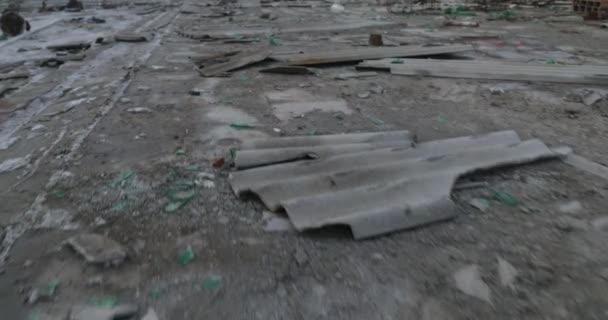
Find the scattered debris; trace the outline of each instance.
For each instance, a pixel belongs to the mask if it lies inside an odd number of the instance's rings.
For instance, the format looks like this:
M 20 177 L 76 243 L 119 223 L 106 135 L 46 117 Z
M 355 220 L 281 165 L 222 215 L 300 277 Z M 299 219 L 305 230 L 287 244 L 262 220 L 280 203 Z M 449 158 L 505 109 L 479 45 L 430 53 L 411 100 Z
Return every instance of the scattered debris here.
M 588 230 L 589 226 L 588 222 L 584 220 L 567 216 L 558 217 L 555 222 L 555 227 L 559 230 L 564 232 L 581 231 Z
M 339 4 L 335 3 L 331 5 L 330 10 L 331 12 L 336 13 L 341 13 L 345 11 L 345 7 Z
M 495 191 L 493 194 L 494 199 L 500 202 L 505 205 L 512 207 L 515 207 L 519 205 L 519 201 L 513 196 L 507 193 L 503 192 Z
M 212 166 L 215 168 L 220 168 L 224 166 L 225 160 L 224 158 L 217 158 L 212 161 Z
M 145 107 L 133 107 L 135 108 L 131 108 L 127 109 L 127 112 L 134 113 L 150 113 L 153 111 L 149 108 Z
M 274 211 L 284 208 L 297 231 L 316 228 L 327 225 L 342 224 L 350 226 L 355 238 L 360 239 L 449 219 L 457 215 L 457 210 L 450 198 L 452 188 L 457 178 L 463 174 L 510 164 L 519 164 L 558 156 L 538 140 L 521 141 L 514 131 L 505 131 L 480 136 L 431 141 L 408 147 L 411 142 L 407 136 L 396 141 L 404 146 L 400 148 L 361 151 L 345 149 L 332 156 L 313 157 L 314 163 L 304 161 L 314 149 L 327 148 L 326 143 L 334 148 L 324 149 L 333 152 L 341 145 L 333 143 L 338 136 L 275 138 L 264 140 L 244 141 L 235 159 L 236 168 L 266 166 L 232 173 L 230 182 L 235 194 L 240 195 L 250 192 L 257 194 L 266 206 Z M 501 193 L 495 197 L 507 204 L 512 203 L 512 199 Z M 342 142 L 353 135 L 343 135 Z
M 608 231 L 608 216 L 602 216 L 598 218 L 595 218 L 591 223 L 592 227 L 597 230 L 606 231 Z
M 369 34 L 369 45 L 374 46 L 382 46 L 383 44 L 383 40 L 382 35 L 381 33 L 373 32 Z
M 292 65 L 314 65 L 344 62 L 356 62 L 371 59 L 376 59 L 402 57 L 421 57 L 437 55 L 460 53 L 473 50 L 473 47 L 469 45 L 457 45 L 435 46 L 428 47 L 411 45 L 413 46 L 387 47 L 359 48 L 327 51 L 318 51 L 314 53 L 288 54 L 273 54 L 270 58 Z
M 241 52 L 227 57 L 227 61 L 223 60 L 219 61 L 206 60 L 204 64 L 200 66 L 199 73 L 205 77 L 210 77 L 225 76 L 228 72 L 256 63 L 260 62 L 266 59 L 270 56 L 270 51 L 266 50 L 259 50 L 261 51 L 249 52 Z
M 72 41 L 60 43 L 55 44 L 47 46 L 47 49 L 55 51 L 68 51 L 73 53 L 76 52 L 89 49 L 91 46 L 91 41 L 84 41 L 79 40 L 75 41 Z
M 306 67 L 298 66 L 277 66 L 279 67 L 274 67 L 260 70 L 259 72 L 266 73 L 288 74 L 314 75 L 315 73 L 310 69 Z
M 190 263 L 194 260 L 195 256 L 191 246 L 190 245 L 181 253 L 180 254 L 178 258 L 179 262 L 182 266 L 184 266 Z
M 209 290 L 213 290 L 221 286 L 223 280 L 221 276 L 210 276 L 203 280 L 202 287 L 205 289 Z
M 602 165 L 575 154 L 573 152 L 571 148 L 567 147 L 560 148 L 554 148 L 553 151 L 561 156 L 562 161 L 567 164 L 602 178 L 608 180 L 608 168 Z
M 252 129 L 256 127 L 254 125 L 243 122 L 238 122 L 230 124 L 230 128 L 231 127 L 238 130 L 248 129 Z
M 122 32 L 114 34 L 114 37 L 115 41 L 122 42 L 144 42 L 148 41 L 147 37 L 144 35 L 132 32 Z
M 447 20 L 444 22 L 444 26 L 453 27 L 479 27 L 479 22 L 473 21 L 450 20 Z
M 0 81 L 15 79 L 25 79 L 29 78 L 30 74 L 26 72 L 13 72 L 9 73 L 0 73 Z
M 71 237 L 67 240 L 67 244 L 71 246 L 74 250 L 84 257 L 87 262 L 93 264 L 101 264 L 107 266 L 111 265 L 116 266 L 121 265 L 127 256 L 126 252 L 122 246 L 113 240 L 98 234 L 88 233 L 90 234 L 82 234 Z
M 335 79 L 340 80 L 346 80 L 354 78 L 356 79 L 360 78 L 371 77 L 377 76 L 379 74 L 376 72 L 371 71 L 367 72 L 355 72 L 341 73 L 336 76 Z
M 555 65 L 522 63 L 499 61 L 440 60 L 402 59 L 400 64 L 395 64 L 389 59 L 365 61 L 358 65 L 362 68 L 374 68 L 390 70 L 392 74 L 413 76 L 459 78 L 498 80 L 533 81 L 564 83 L 597 84 L 608 84 L 608 66 L 598 65 Z
M 469 203 L 470 205 L 476 208 L 482 212 L 485 212 L 490 208 L 491 204 L 487 199 L 479 198 L 474 198 L 469 201 Z
M 150 308 L 149 308 L 146 313 L 141 320 L 159 320 L 159 319 L 154 309 Z
M 371 94 L 370 91 L 363 91 L 365 92 L 361 92 L 357 94 L 358 97 L 362 99 L 366 99 L 370 97 Z
M 30 31 L 31 27 L 28 21 L 23 18 L 16 10 L 12 10 L 11 8 L 6 8 L 2 13 L 0 17 L 0 28 L 4 34 L 13 37 L 17 36 L 21 34 L 25 31 Z
M 0 164 L 0 174 L 5 172 L 9 172 L 26 166 L 30 163 L 31 158 L 28 154 L 28 156 L 18 158 L 14 158 L 5 160 L 1 163 Z
M 264 211 L 263 214 L 262 221 L 264 226 L 263 227 L 264 231 L 269 232 L 285 232 L 289 231 L 294 230 L 294 228 L 290 221 L 287 217 L 268 211 Z
M 130 317 L 134 315 L 138 312 L 138 307 L 134 305 L 116 305 L 118 306 L 106 307 L 78 306 L 74 307 L 70 310 L 68 320 L 109 320 L 122 319 Z
M 576 214 L 582 211 L 584 209 L 579 201 L 571 201 L 569 202 L 558 205 L 558 209 L 561 213 L 572 214 Z
M 497 257 L 498 269 L 498 273 L 501 285 L 509 288 L 514 289 L 514 282 L 518 274 L 518 272 L 515 267 L 501 257 Z
M 491 299 L 491 293 L 490 289 L 487 284 L 483 281 L 480 275 L 479 266 L 477 265 L 468 265 L 459 269 L 454 273 L 453 277 L 457 288 L 461 291 L 466 294 L 487 302 L 492 304 Z

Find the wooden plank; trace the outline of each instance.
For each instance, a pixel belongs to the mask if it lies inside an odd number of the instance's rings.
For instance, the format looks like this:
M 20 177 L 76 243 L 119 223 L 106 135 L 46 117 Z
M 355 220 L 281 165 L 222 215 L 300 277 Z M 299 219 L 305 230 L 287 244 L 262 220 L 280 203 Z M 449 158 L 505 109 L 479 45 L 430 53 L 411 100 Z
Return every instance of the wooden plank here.
M 331 50 L 312 53 L 308 53 L 285 55 L 275 55 L 271 56 L 272 59 L 279 60 L 291 65 L 310 65 L 361 61 L 371 59 L 378 59 L 396 57 L 412 57 L 459 53 L 473 50 L 473 47 L 469 45 L 448 45 L 446 46 L 434 46 L 430 47 L 418 46 L 383 47 L 361 48 L 353 48 L 338 50 Z
M 254 63 L 263 61 L 269 57 L 271 53 L 269 50 L 262 50 L 254 52 L 242 52 L 238 54 L 231 56 L 228 61 L 207 65 L 199 70 L 200 74 L 205 77 L 211 77 L 222 76 L 229 72 L 246 66 Z
M 446 60 L 420 59 L 410 59 L 366 61 L 358 65 L 363 68 L 390 69 L 392 74 L 414 76 L 495 80 L 531 81 L 563 83 L 596 84 L 608 84 L 608 65 L 561 65 L 533 64 L 497 61 Z

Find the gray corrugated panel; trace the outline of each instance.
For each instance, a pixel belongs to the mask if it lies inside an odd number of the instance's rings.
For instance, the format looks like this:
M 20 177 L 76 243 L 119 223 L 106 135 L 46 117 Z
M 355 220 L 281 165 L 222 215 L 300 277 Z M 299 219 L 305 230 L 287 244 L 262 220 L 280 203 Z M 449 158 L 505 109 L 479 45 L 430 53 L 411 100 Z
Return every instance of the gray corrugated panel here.
M 353 61 L 353 62 L 371 59 L 377 59 L 397 57 L 412 57 L 459 53 L 473 50 L 473 47 L 469 45 L 451 45 L 430 47 L 411 45 L 410 46 L 392 47 L 354 48 L 321 52 L 294 54 L 286 55 L 276 54 L 270 57 L 291 65 L 312 65 Z
M 381 150 L 334 157 L 327 160 L 276 165 L 234 173 L 230 181 L 237 192 L 252 190 L 270 207 L 284 207 L 297 230 L 304 230 L 328 225 L 341 224 L 349 225 L 356 239 L 369 237 L 450 218 L 456 214 L 456 209 L 449 196 L 454 183 L 459 176 L 478 170 L 523 163 L 555 156 L 542 142 L 535 140 L 521 142 L 511 130 L 479 137 L 472 137 L 435 141 L 409 149 Z M 359 163 L 351 164 L 352 159 Z
M 608 84 L 608 65 L 561 65 L 533 64 L 497 61 L 477 61 L 421 59 L 400 59 L 398 64 L 393 60 L 366 61 L 360 64 L 359 67 L 371 68 L 390 69 L 392 74 L 418 76 L 456 78 L 486 79 L 497 80 L 534 81 L 565 83 L 598 84 Z
M 235 160 L 235 165 L 239 169 L 297 160 L 304 159 L 324 159 L 330 156 L 356 152 L 372 150 L 391 147 L 406 147 L 412 144 L 408 131 L 393 131 L 391 132 L 365 133 L 360 134 L 315 136 L 305 137 L 260 139 L 244 142 L 241 148 L 242 150 L 237 152 Z
M 396 131 L 361 133 L 324 135 L 314 136 L 303 136 L 279 138 L 255 139 L 244 141 L 240 147 L 241 150 L 252 149 L 269 149 L 274 148 L 297 147 L 343 144 L 370 143 L 381 141 L 410 140 L 409 131 L 403 131 Z
M 401 147 L 395 148 L 389 148 L 372 151 L 335 156 L 328 159 L 323 159 L 292 163 L 287 163 L 247 170 L 233 173 L 231 179 L 232 189 L 238 194 L 249 191 L 257 193 L 262 192 L 263 188 L 283 188 L 286 193 L 293 189 L 289 185 L 294 185 L 299 181 L 307 181 L 309 176 L 318 177 L 323 174 L 338 172 L 342 170 L 354 170 L 366 167 L 382 165 L 398 161 L 407 161 L 414 159 L 438 156 L 456 152 L 465 149 L 476 149 L 499 145 L 508 145 L 520 142 L 518 135 L 513 131 L 501 131 L 483 135 L 462 137 L 420 143 L 414 148 Z M 265 203 L 273 210 L 278 206 L 278 198 Z M 297 141 L 298 137 L 293 138 L 283 138 Z M 240 150 L 237 154 L 237 160 L 241 152 Z M 294 192 L 300 192 L 297 188 Z M 317 188 L 310 188 L 311 191 Z

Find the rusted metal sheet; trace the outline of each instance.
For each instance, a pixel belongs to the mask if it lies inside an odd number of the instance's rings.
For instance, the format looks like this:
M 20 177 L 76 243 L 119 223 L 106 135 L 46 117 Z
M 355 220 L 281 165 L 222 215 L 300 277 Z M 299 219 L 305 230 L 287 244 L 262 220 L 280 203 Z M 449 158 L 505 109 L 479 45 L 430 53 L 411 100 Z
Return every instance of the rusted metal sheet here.
M 330 135 L 283 138 L 263 139 L 246 141 L 236 153 L 235 162 L 236 167 L 240 169 L 306 159 L 324 159 L 336 155 L 393 147 L 409 147 L 412 143 L 408 131 L 392 131 L 388 132 Z
M 498 61 L 439 60 L 433 59 L 424 60 L 420 59 L 402 59 L 398 61 L 383 59 L 384 60 L 364 61 L 358 65 L 362 68 L 390 69 L 392 74 L 402 75 L 432 77 L 459 78 L 525 81 L 536 81 L 562 83 L 601 84 L 608 84 L 608 65 L 560 65 L 534 64 Z
M 271 51 L 264 49 L 258 51 L 252 52 L 241 52 L 232 56 L 226 57 L 227 61 L 225 61 L 213 64 L 207 64 L 202 68 L 198 70 L 200 74 L 205 77 L 212 77 L 223 76 L 229 72 L 246 66 L 252 64 L 263 61 L 270 56 Z
M 413 147 L 397 147 L 335 155 L 322 159 L 276 164 L 232 173 L 230 180 L 233 190 L 239 195 L 251 192 L 257 194 L 267 207 L 274 211 L 285 209 L 295 228 L 300 231 L 330 225 L 349 225 L 356 239 L 366 238 L 451 218 L 457 214 L 457 209 L 449 197 L 457 177 L 479 170 L 489 169 L 501 166 L 521 164 L 545 158 L 556 157 L 555 153 L 538 140 L 521 141 L 514 131 L 503 131 L 480 136 L 462 137 L 421 143 Z
M 428 47 L 411 45 L 413 46 L 387 47 L 353 48 L 340 50 L 322 51 L 317 51 L 313 53 L 289 54 L 290 55 L 278 54 L 271 56 L 271 58 L 292 65 L 312 65 L 346 62 L 354 62 L 372 59 L 376 59 L 402 57 L 413 57 L 460 53 L 473 50 L 473 47 L 469 45 L 457 45 L 435 46 Z

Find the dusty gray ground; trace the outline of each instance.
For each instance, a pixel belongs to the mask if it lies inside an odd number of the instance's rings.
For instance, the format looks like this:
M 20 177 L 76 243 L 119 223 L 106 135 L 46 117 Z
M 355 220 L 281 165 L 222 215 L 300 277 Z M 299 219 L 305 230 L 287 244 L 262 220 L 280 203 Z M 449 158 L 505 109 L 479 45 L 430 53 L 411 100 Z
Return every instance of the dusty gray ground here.
M 242 15 L 214 18 L 180 13 L 180 5 L 140 16 L 132 9 L 84 12 L 85 18 L 95 13 L 108 19 L 107 24 L 91 25 L 84 22 L 65 22 L 0 49 L 0 55 L 15 57 L 18 47 L 35 46 L 59 36 L 76 37 L 125 29 L 153 34 L 150 42 L 99 44 L 88 50 L 85 61 L 66 63 L 56 70 L 27 66 L 38 75 L 17 84 L 20 89 L 1 99 L 0 142 L 7 144 L 11 137 L 19 138 L 0 152 L 0 161 L 26 157 L 28 165 L 0 174 L 0 233 L 6 260 L 0 280 L 0 309 L 8 319 L 63 319 L 72 305 L 87 304 L 104 297 L 115 297 L 119 303 L 137 303 L 143 311 L 150 306 L 164 319 L 608 319 L 608 232 L 597 226 L 597 219 L 606 215 L 608 182 L 555 161 L 545 162 L 480 174 L 464 179 L 489 182 L 486 188 L 456 191 L 453 196 L 463 213 L 452 221 L 363 241 L 353 241 L 348 230 L 332 229 L 303 234 L 292 232 L 270 233 L 263 230 L 262 205 L 255 199 L 236 199 L 226 180 L 230 170 L 213 168 L 210 163 L 243 138 L 252 137 L 406 129 L 416 133 L 421 141 L 514 128 L 523 138 L 536 137 L 553 146 L 568 145 L 589 159 L 605 163 L 608 99 L 591 106 L 568 102 L 576 90 L 599 87 L 555 84 L 399 77 L 384 73 L 368 79 L 334 81 L 335 74 L 355 70 L 350 64 L 319 68 L 317 76 L 262 74 L 258 70 L 273 63 L 264 63 L 235 72 L 228 78 L 201 78 L 187 56 L 243 48 L 266 47 L 285 52 L 314 47 L 345 47 L 365 43 L 369 30 L 383 30 L 386 39 L 406 43 L 472 43 L 478 49 L 467 57 L 523 61 L 608 64 L 608 31 L 578 22 L 549 23 L 544 19 L 488 22 L 481 15 L 482 27 L 475 29 L 437 29 L 442 21 L 433 15 L 391 15 L 384 8 L 348 6 L 345 14 L 331 14 L 327 8 L 263 8 L 278 19 L 260 19 L 260 6 L 250 4 L 237 9 Z M 196 41 L 176 35 L 179 28 L 211 29 L 223 26 L 248 29 L 267 26 L 306 27 L 364 21 L 398 21 L 409 25 L 326 32 L 275 33 L 279 45 L 270 47 L 268 35 L 260 35 L 260 42 L 247 44 Z M 62 242 L 79 231 L 106 234 L 128 248 L 129 259 L 116 269 L 89 266 Z M 179 181 L 200 177 L 204 172 L 214 176 L 215 187 L 201 188 L 195 199 L 175 213 L 164 212 L 168 191 Z M 272 109 L 267 96 L 276 90 L 307 99 L 346 100 L 347 109 L 309 111 Z M 457 287 L 453 276 L 468 265 L 476 265 L 492 296 L 484 300 L 464 293 Z M 508 193 L 520 200 L 515 208 L 493 201 L 485 213 L 468 205 L 471 198 L 491 198 L 492 190 Z M 51 301 L 28 305 L 21 303 L 29 290 L 57 280 L 60 284 Z M 500 283 L 497 258 L 506 260 L 518 271 L 514 282 L 508 286 Z M 194 262 L 181 266 L 177 256 L 189 245 L 195 253 Z M 485 40 L 458 40 L 459 32 L 498 35 Z M 558 206 L 576 200 L 583 205 L 578 213 L 563 213 Z M 363 100 L 357 95 L 379 84 L 385 91 Z M 235 121 L 256 124 L 253 130 L 236 130 L 228 126 Z M 126 110 L 135 107 L 148 107 L 152 112 L 134 114 Z M 118 187 L 114 182 L 125 172 L 134 173 Z M 549 10 L 519 15 L 552 16 Z M 101 284 L 89 285 L 89 279 L 102 276 Z M 200 97 L 188 94 L 192 89 L 202 90 Z

